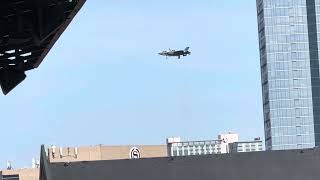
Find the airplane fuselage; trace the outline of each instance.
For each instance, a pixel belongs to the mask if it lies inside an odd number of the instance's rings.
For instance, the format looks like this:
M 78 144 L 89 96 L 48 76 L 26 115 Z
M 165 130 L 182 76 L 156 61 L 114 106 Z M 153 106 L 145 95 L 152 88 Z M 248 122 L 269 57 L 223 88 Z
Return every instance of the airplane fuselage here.
M 192 53 L 188 50 L 189 48 L 184 49 L 186 50 L 181 50 L 177 51 L 173 50 L 168 51 L 164 51 L 158 54 L 160 55 L 168 57 L 168 56 L 170 57 L 175 56 L 179 58 L 179 60 L 181 56 L 186 56 L 191 54 Z

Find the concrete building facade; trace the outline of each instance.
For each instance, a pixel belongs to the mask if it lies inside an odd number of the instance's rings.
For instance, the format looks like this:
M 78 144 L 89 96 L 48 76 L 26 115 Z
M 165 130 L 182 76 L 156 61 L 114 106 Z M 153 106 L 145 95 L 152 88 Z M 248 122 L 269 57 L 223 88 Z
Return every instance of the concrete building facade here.
M 260 139 L 256 139 L 253 141 L 248 141 L 234 142 L 229 144 L 229 152 L 231 153 L 248 152 L 252 152 L 263 151 L 263 143 Z
M 199 155 L 218 154 L 222 154 L 240 152 L 245 152 L 262 151 L 263 149 L 262 145 L 262 141 L 258 140 L 242 142 L 239 142 L 239 135 L 235 133 L 227 133 L 218 135 L 218 140 L 192 141 L 183 141 L 179 138 L 168 138 L 167 141 L 168 152 L 168 156 L 184 156 Z
M 221 145 L 222 145 L 221 140 L 217 140 L 199 141 L 184 141 L 186 142 L 178 141 L 170 141 L 170 137 L 167 144 L 168 150 L 168 155 L 171 156 L 183 156 L 200 155 L 215 154 L 219 154 L 224 153 L 220 151 L 222 150 Z M 176 139 L 181 139 L 179 138 L 173 138 Z
M 95 146 L 71 147 L 59 147 L 53 146 L 47 149 L 48 155 L 50 162 L 61 162 L 70 161 L 68 162 L 77 161 L 83 161 L 106 160 L 130 159 L 141 158 L 165 157 L 167 157 L 167 145 L 134 145 L 112 146 L 99 145 Z
M 138 159 L 159 158 L 163 157 L 186 156 L 200 155 L 219 154 L 224 154 L 232 152 L 231 144 L 236 144 L 239 140 L 239 135 L 234 133 L 219 134 L 217 140 L 199 141 L 188 141 L 184 142 L 179 138 L 167 138 L 167 145 L 134 145 L 112 146 L 100 145 L 92 146 L 70 147 L 62 147 L 52 146 L 46 148 L 46 156 L 50 163 L 73 162 L 86 162 L 106 160 L 115 160 Z M 15 169 L 8 165 L 8 170 L 1 171 L 2 173 L 3 180 L 39 180 L 39 172 L 38 163 L 33 159 L 33 168 L 21 169 Z M 237 148 L 244 144 L 244 142 L 239 142 Z
M 167 145 L 131 145 L 115 146 L 97 145 L 95 146 L 71 147 L 62 147 L 52 146 L 46 149 L 47 156 L 52 163 L 67 162 L 95 161 L 106 160 L 118 160 L 129 159 L 148 158 L 163 157 L 167 157 Z M 39 168 L 35 167 L 36 168 L 15 169 L 5 170 L 1 171 L 4 180 L 39 180 Z
M 38 180 L 39 178 L 39 168 L 24 168 L 26 169 L 21 169 L 3 170 L 1 171 L 3 180 Z

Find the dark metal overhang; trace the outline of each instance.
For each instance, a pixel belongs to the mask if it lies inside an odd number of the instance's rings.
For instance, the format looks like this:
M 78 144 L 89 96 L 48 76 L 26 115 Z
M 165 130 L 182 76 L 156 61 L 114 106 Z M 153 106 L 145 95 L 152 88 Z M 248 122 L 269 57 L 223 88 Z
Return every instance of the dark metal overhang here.
M 319 179 L 320 173 L 320 149 L 293 150 L 281 151 L 274 151 L 224 154 L 191 156 L 181 157 L 169 157 L 142 159 L 120 160 L 94 161 L 72 162 L 66 162 L 50 163 L 45 151 L 44 146 L 42 146 L 41 151 L 40 176 L 39 180 L 104 180 L 108 179 L 117 180 L 133 180 L 137 179 L 142 180 L 225 180 L 312 180 Z
M 47 54 L 81 8 L 86 0 L 1 0 L 0 3 L 0 83 L 3 93 L 6 94 L 14 88 L 27 77 L 24 72 L 38 67 L 41 63 Z

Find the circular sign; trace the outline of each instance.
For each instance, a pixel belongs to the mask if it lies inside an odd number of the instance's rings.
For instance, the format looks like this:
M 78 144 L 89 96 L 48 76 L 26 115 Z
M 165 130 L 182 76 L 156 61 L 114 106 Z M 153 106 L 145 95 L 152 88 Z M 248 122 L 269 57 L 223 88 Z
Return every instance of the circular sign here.
M 227 139 L 226 137 L 222 139 L 223 144 L 224 143 L 228 143 L 228 137 Z
M 140 152 L 138 148 L 136 147 L 132 147 L 130 150 L 129 154 L 129 158 L 132 159 L 137 159 L 141 158 Z

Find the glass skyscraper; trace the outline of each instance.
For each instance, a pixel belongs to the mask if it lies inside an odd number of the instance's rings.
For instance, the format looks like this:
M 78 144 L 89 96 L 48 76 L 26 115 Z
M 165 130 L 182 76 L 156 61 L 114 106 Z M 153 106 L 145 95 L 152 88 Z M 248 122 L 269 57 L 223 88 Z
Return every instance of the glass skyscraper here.
M 320 44 L 318 40 L 320 37 L 320 0 L 257 0 L 257 8 L 259 39 L 260 58 L 263 100 L 264 119 L 266 147 L 267 150 L 277 150 L 292 149 L 311 148 L 320 145 L 320 90 L 319 67 L 319 50 Z

